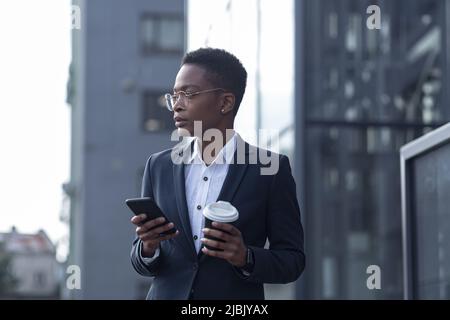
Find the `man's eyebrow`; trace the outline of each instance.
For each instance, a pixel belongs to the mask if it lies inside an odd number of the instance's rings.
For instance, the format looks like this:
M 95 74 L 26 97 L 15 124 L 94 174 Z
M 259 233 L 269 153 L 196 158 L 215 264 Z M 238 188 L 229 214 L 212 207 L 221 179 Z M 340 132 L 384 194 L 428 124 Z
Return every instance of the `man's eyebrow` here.
M 173 88 L 173 91 L 176 92 L 180 91 L 184 91 L 189 88 L 194 88 L 199 89 L 200 87 L 196 85 L 185 85 L 179 88 Z

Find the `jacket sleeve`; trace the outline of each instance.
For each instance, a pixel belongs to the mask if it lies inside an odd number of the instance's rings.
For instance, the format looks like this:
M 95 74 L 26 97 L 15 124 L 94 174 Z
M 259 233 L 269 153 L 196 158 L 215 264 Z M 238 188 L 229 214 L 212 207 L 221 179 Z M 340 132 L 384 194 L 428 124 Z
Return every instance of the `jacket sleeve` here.
M 156 276 L 158 272 L 158 268 L 160 264 L 160 255 L 155 255 L 155 257 L 148 259 L 144 259 L 141 254 L 142 241 L 137 237 L 136 237 L 132 244 L 131 255 L 131 262 L 135 270 L 140 274 L 144 276 Z M 141 192 L 141 197 L 153 197 L 153 193 L 151 179 L 151 162 L 152 156 L 150 156 L 146 164 L 143 177 Z
M 254 254 L 254 265 L 253 272 L 247 277 L 242 276 L 240 277 L 252 282 L 261 283 L 288 283 L 297 280 L 305 268 L 304 236 L 299 207 L 296 194 L 296 185 L 292 175 L 289 160 L 286 156 L 281 155 L 280 160 L 279 172 L 273 178 L 270 190 L 270 198 L 268 202 L 268 210 L 266 218 L 267 234 L 270 245 L 268 249 L 250 246 Z

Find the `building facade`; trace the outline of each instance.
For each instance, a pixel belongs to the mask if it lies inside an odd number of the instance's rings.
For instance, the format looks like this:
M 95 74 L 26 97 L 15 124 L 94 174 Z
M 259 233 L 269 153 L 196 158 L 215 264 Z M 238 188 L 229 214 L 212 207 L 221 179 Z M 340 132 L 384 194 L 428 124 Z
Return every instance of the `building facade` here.
M 150 154 L 167 148 L 174 144 L 170 139 L 170 133 L 173 128 L 172 115 L 166 111 L 162 98 L 164 93 L 172 91 L 173 83 L 185 46 L 184 5 L 183 0 L 156 1 L 80 0 L 72 3 L 80 9 L 80 28 L 72 31 L 73 56 L 68 87 L 68 100 L 72 109 L 71 178 L 63 187 L 70 199 L 70 252 L 67 264 L 79 266 L 81 273 L 81 289 L 64 290 L 64 298 L 89 299 L 138 299 L 145 298 L 151 279 L 138 276 L 131 265 L 129 256 L 135 233 L 130 221 L 132 214 L 125 204 L 124 199 L 139 196 L 144 166 Z
M 402 299 L 401 209 L 399 149 L 404 144 L 449 120 L 450 111 L 447 105 L 449 34 L 449 2 L 444 0 L 387 1 L 335 0 L 272 1 L 268 0 L 239 1 L 227 0 L 220 1 L 190 0 L 188 4 L 188 49 L 204 46 L 221 47 L 230 51 L 241 59 L 249 74 L 247 91 L 236 119 L 236 128 L 248 141 L 264 145 L 266 140 L 258 135 L 259 130 L 274 130 L 280 140 L 271 147 L 289 156 L 293 167 L 306 238 L 307 267 L 300 280 L 291 285 L 267 286 L 267 298 L 348 299 Z M 367 286 L 371 266 L 379 267 L 381 274 L 381 289 L 370 290 Z M 366 21 L 374 12 L 367 9 L 372 5 L 378 5 L 381 29 L 368 29 Z
M 327 0 L 299 2 L 296 12 L 297 59 L 303 62 L 297 69 L 297 119 L 299 123 L 296 144 L 299 156 L 303 157 L 302 167 L 305 190 L 303 197 L 306 215 L 308 266 L 304 276 L 305 283 L 304 294 L 309 298 L 368 299 L 401 299 L 403 284 L 402 262 L 400 174 L 399 152 L 401 145 L 450 120 L 450 111 L 448 107 L 448 24 L 449 2 L 442 0 L 393 1 Z M 367 283 L 369 266 L 379 266 L 381 277 L 381 289 L 368 290 Z M 368 29 L 366 22 L 373 12 L 368 13 L 367 8 L 376 3 L 380 9 L 381 29 Z

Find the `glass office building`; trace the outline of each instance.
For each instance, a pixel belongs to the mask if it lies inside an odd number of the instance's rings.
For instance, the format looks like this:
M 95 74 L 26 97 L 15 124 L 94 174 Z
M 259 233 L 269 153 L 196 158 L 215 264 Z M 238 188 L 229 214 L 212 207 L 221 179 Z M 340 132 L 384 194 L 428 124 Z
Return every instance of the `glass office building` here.
M 298 9 L 297 20 L 304 32 L 296 37 L 301 43 L 303 58 L 303 85 L 303 106 L 297 105 L 304 121 L 303 140 L 307 150 L 303 150 L 305 161 L 305 204 L 309 267 L 304 276 L 306 297 L 355 299 L 362 298 L 402 298 L 401 219 L 399 149 L 405 143 L 448 120 L 450 116 L 447 93 L 448 81 L 448 1 L 440 0 L 392 1 L 377 1 L 380 8 L 381 30 L 366 28 L 368 1 L 352 0 L 313 0 L 302 2 L 303 15 Z M 381 267 L 381 290 L 368 290 L 366 268 L 372 264 Z
M 444 0 L 424 0 L 368 1 L 364 0 L 242 1 L 225 0 L 221 1 L 191 0 L 187 3 L 188 50 L 204 46 L 221 47 L 231 51 L 242 60 L 249 74 L 248 88 L 236 120 L 236 127 L 239 132 L 249 130 L 243 137 L 251 142 L 264 144 L 265 140 L 257 135 L 259 129 L 274 129 L 279 135 L 279 151 L 289 156 L 293 167 L 306 235 L 307 267 L 299 282 L 288 289 L 281 286 L 269 292 L 268 297 L 327 299 L 402 299 L 403 293 L 399 149 L 402 145 L 450 120 L 450 109 L 447 104 L 449 37 L 450 3 Z M 367 286 L 367 268 L 372 265 L 380 266 L 381 289 L 370 290 Z M 371 15 L 366 9 L 373 4 L 379 5 L 381 28 L 370 30 L 365 23 Z

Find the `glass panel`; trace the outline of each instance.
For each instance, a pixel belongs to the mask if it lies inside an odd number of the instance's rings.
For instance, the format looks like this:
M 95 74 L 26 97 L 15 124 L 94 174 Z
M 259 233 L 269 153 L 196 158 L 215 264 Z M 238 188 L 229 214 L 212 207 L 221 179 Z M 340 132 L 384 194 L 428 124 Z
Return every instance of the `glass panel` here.
M 402 267 L 401 252 L 401 231 L 400 201 L 396 199 L 400 192 L 400 173 L 396 141 L 401 144 L 406 141 L 406 136 L 402 130 L 379 128 L 343 128 L 337 126 L 329 128 L 309 127 L 307 135 L 307 162 L 306 166 L 307 218 L 309 239 L 308 257 L 313 270 L 322 270 L 322 274 L 313 276 L 313 287 L 322 289 L 314 294 L 310 292 L 312 298 L 370 299 L 375 298 L 401 298 L 402 277 L 399 273 Z M 368 276 L 366 270 L 369 265 L 378 265 L 382 273 L 382 290 L 368 290 L 366 283 Z
M 160 25 L 160 35 L 159 44 L 162 50 L 177 50 L 181 51 L 184 47 L 184 43 L 183 24 L 181 20 L 169 19 L 162 19 Z
M 450 299 L 450 210 L 450 201 L 448 196 L 450 192 L 450 144 L 417 158 L 413 163 L 414 177 L 415 221 L 414 225 L 416 233 L 416 244 L 414 253 L 416 270 L 416 299 Z

